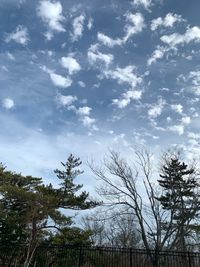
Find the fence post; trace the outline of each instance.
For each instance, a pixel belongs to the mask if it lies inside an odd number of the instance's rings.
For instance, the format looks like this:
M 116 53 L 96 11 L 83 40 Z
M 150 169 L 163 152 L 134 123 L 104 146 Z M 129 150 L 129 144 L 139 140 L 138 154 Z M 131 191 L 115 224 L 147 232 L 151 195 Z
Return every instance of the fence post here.
M 188 255 L 189 267 L 192 267 L 191 262 L 190 252 L 188 250 Z
M 82 261 L 82 246 L 80 246 L 79 253 L 79 260 L 78 267 L 81 267 Z
M 157 249 L 155 249 L 155 263 L 156 267 L 160 266 L 159 265 L 159 250 Z
M 130 248 L 130 267 L 134 266 L 133 265 L 132 260 L 132 248 Z

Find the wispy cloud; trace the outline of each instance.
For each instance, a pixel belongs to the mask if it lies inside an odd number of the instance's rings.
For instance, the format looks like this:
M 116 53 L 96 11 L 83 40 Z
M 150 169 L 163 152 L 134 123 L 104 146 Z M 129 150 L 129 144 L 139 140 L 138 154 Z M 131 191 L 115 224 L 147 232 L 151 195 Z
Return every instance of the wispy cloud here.
M 13 41 L 20 44 L 25 46 L 26 45 L 27 45 L 29 40 L 28 29 L 25 27 L 21 25 L 18 25 L 15 31 L 12 32 L 8 34 L 7 35 L 5 39 L 5 40 L 7 43 L 11 41 Z
M 168 127 L 168 130 L 173 132 L 179 135 L 183 135 L 185 131 L 185 127 L 191 123 L 191 119 L 190 117 L 186 115 L 187 116 L 183 116 L 181 119 L 181 120 L 180 124 L 173 125 Z
M 137 75 L 136 71 L 136 67 L 132 65 L 130 65 L 123 68 L 118 67 L 115 69 L 111 70 L 105 70 L 103 73 L 104 77 L 107 78 L 115 80 L 117 80 L 118 84 L 128 84 L 131 88 L 135 88 L 136 86 L 142 82 L 142 78 L 141 77 Z
M 124 108 L 128 105 L 129 105 L 132 100 L 137 100 L 141 99 L 142 95 L 142 91 L 130 90 L 122 94 L 122 96 L 118 99 L 113 99 L 113 104 L 117 105 L 120 108 Z
M 125 31 L 126 33 L 124 37 L 124 42 L 128 41 L 128 39 L 134 35 L 139 33 L 142 32 L 143 28 L 145 27 L 144 18 L 142 14 L 140 13 L 131 14 L 133 13 L 127 13 L 126 18 L 126 19 L 129 23 L 126 25 L 125 26 Z
M 185 75 L 178 75 L 180 76 L 176 79 L 180 82 L 181 81 L 187 88 L 187 89 L 195 95 L 199 97 L 200 95 L 200 70 L 197 69 L 197 70 L 190 71 L 189 74 Z
M 87 107 L 89 106 L 85 106 L 83 107 L 79 107 L 77 111 L 77 114 L 85 116 L 89 116 L 92 109 L 93 108 Z
M 162 42 L 170 46 L 171 47 L 175 47 L 182 44 L 187 44 L 194 41 L 196 42 L 200 42 L 200 28 L 197 26 L 195 26 L 191 28 L 188 28 L 184 34 L 176 33 L 174 33 L 170 35 L 164 35 L 160 38 Z
M 88 57 L 89 63 L 93 65 L 97 63 L 97 64 L 100 63 L 100 64 L 103 63 L 108 67 L 113 61 L 114 57 L 112 54 L 108 54 L 102 53 L 98 50 L 98 45 L 96 44 L 97 45 L 92 45 L 88 50 L 88 55 L 87 53 Z
M 87 26 L 88 30 L 91 30 L 92 29 L 94 20 L 90 17 L 88 20 Z
M 185 125 L 180 124 L 179 125 L 175 125 L 168 127 L 169 130 L 179 135 L 183 135 L 184 133 L 184 129 L 185 131 L 184 126 Z
M 166 52 L 170 50 L 165 47 L 159 46 L 157 46 L 157 47 L 153 52 L 152 54 L 147 61 L 147 65 L 149 65 L 149 66 L 153 63 L 157 62 L 157 60 L 163 58 Z
M 136 6 L 142 6 L 146 9 L 149 10 L 150 7 L 152 3 L 152 0 L 133 0 L 133 4 Z
M 103 70 L 101 76 L 100 74 L 100 78 L 104 78 L 116 80 L 119 85 L 126 84 L 130 88 L 118 98 L 113 99 L 112 102 L 120 108 L 124 108 L 128 105 L 129 105 L 132 100 L 137 100 L 141 99 L 142 95 L 142 91 L 138 89 L 138 86 L 142 83 L 143 79 L 137 74 L 136 67 L 132 65 L 130 65 L 123 68 L 118 67 L 112 70 L 112 69 Z
M 184 21 L 184 20 L 181 16 L 181 15 L 174 14 L 172 13 L 168 13 L 164 18 L 160 17 L 157 18 L 152 20 L 151 25 L 151 30 L 154 31 L 158 29 L 160 27 L 171 27 L 169 28 L 173 27 L 175 23 Z
M 97 126 L 96 125 L 96 119 L 95 119 L 90 116 L 92 109 L 93 108 L 86 106 L 82 106 L 84 107 L 78 107 L 80 108 L 76 109 L 76 113 L 79 117 L 79 120 L 82 122 L 83 126 L 87 128 L 91 131 L 97 131 L 99 130 Z
M 73 28 L 73 32 L 71 34 L 72 40 L 75 41 L 76 41 L 82 37 L 83 32 L 84 28 L 85 16 L 86 15 L 82 14 L 81 15 L 75 18 L 74 19 L 72 24 Z
M 15 59 L 15 57 L 12 53 L 8 52 L 7 51 L 7 55 L 10 60 L 14 61 Z
M 84 116 L 80 118 L 80 119 L 85 127 L 92 128 L 90 129 L 97 130 L 97 127 L 95 125 L 96 120 L 95 119 L 88 116 Z
M 122 45 L 124 44 L 134 35 L 141 32 L 145 26 L 144 19 L 143 15 L 140 13 L 131 14 L 133 13 L 128 13 L 124 16 L 126 16 L 126 19 L 127 23 L 124 28 L 125 33 L 124 37 L 114 39 L 104 34 L 105 33 L 98 32 L 97 37 L 98 41 L 103 44 L 109 47 L 113 47 L 117 45 Z
M 114 39 L 110 37 L 103 33 L 99 32 L 97 35 L 97 38 L 99 42 L 109 47 L 113 47 L 117 45 L 122 45 L 124 43 L 123 39 L 117 38 L 118 39 Z
M 150 119 L 154 119 L 161 115 L 161 114 L 163 111 L 166 104 L 166 101 L 164 99 L 160 98 L 159 98 L 158 102 L 156 104 L 152 105 L 152 106 L 148 111 L 148 115 Z
M 69 87 L 71 86 L 73 82 L 70 77 L 67 76 L 65 77 L 61 75 L 56 73 L 52 70 L 47 68 L 46 66 L 42 66 L 41 69 L 47 73 L 49 74 L 51 80 L 56 87 L 65 88 Z
M 58 94 L 56 97 L 56 101 L 58 104 L 58 105 L 66 107 L 67 106 L 69 106 L 73 104 L 77 99 L 77 97 L 75 96 L 70 95 L 66 95 Z

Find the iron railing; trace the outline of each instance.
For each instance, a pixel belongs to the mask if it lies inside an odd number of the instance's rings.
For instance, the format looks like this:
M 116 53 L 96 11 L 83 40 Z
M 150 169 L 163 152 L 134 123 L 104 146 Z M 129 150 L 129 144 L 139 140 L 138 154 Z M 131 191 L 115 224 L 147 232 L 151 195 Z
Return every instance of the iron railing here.
M 26 247 L 10 248 L 0 247 L 0 266 L 3 267 L 71 267 L 200 267 L 200 253 L 188 252 L 156 251 L 152 250 L 147 253 L 147 250 L 127 248 L 105 247 L 91 247 L 59 246 L 49 246 L 51 247 L 39 246 L 33 256 L 27 265 L 25 265 L 25 260 L 27 257 Z

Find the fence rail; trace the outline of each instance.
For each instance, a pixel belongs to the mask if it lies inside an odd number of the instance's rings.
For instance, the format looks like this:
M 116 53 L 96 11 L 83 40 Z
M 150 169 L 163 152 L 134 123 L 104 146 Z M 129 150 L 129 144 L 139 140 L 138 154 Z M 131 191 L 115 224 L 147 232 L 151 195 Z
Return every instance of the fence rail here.
M 27 257 L 27 252 L 26 247 L 10 247 L 6 249 L 5 247 L 0 248 L 0 266 L 5 267 L 77 267 L 200 267 L 200 253 L 187 252 L 157 251 L 152 250 L 148 254 L 146 250 L 127 248 L 105 247 L 86 247 L 64 246 L 52 246 L 48 247 L 42 246 L 38 247 L 28 264 L 25 265 L 25 261 Z M 151 262 L 153 258 L 155 261 Z

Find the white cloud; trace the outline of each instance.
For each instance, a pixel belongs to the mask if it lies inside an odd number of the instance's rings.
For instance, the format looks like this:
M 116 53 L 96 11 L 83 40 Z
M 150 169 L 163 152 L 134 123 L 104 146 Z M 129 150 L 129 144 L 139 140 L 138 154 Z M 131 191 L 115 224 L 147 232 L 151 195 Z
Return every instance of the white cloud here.
M 55 73 L 53 73 L 53 72 L 49 74 L 52 81 L 54 85 L 58 87 L 65 88 L 70 87 L 72 83 L 72 80 L 68 77 L 64 77 Z
M 184 83 L 189 82 L 188 88 L 189 86 L 189 88 L 195 95 L 200 96 L 200 72 L 198 69 L 197 71 L 193 71 L 189 72 L 190 73 L 186 76 L 181 75 L 179 76 L 179 80 L 183 80 Z
M 6 72 L 9 72 L 7 67 L 4 65 L 0 67 L 1 69 L 2 70 Z
M 114 56 L 111 54 L 105 54 L 98 51 L 98 45 L 92 45 L 88 50 L 88 59 L 90 64 L 92 65 L 98 63 L 103 63 L 107 66 L 108 66 L 113 62 Z
M 120 99 L 113 99 L 113 104 L 115 104 L 120 108 L 124 108 L 133 100 L 137 100 L 141 99 L 142 95 L 142 91 L 137 91 L 132 90 L 128 91 L 122 94 L 122 95 Z
M 14 61 L 15 60 L 15 56 L 9 52 L 7 52 L 7 56 L 10 60 Z
M 158 101 L 158 103 L 152 106 L 148 111 L 148 115 L 149 117 L 154 119 L 155 118 L 161 115 L 162 112 L 166 103 L 167 102 L 163 99 L 161 97 Z
M 113 39 L 110 37 L 102 33 L 98 33 L 97 36 L 98 41 L 109 47 L 114 47 L 116 45 L 122 45 L 124 41 L 122 40 L 124 39 L 116 38 L 118 39 Z
M 135 88 L 136 86 L 142 82 L 142 78 L 140 77 L 135 73 L 136 67 L 132 65 L 130 65 L 123 68 L 117 67 L 116 69 L 112 70 L 105 70 L 103 73 L 103 75 L 107 78 L 117 80 L 118 84 L 123 84 L 125 83 L 131 86 L 131 88 Z
M 27 45 L 27 44 L 29 40 L 28 36 L 28 32 L 27 28 L 21 25 L 18 25 L 15 31 L 9 34 L 8 33 L 5 39 L 6 42 L 15 41 L 15 42 L 20 44 L 23 45 Z
M 85 16 L 83 14 L 79 16 L 74 19 L 72 24 L 73 28 L 73 33 L 71 34 L 72 38 L 73 41 L 77 41 L 80 37 L 81 38 L 83 33 L 84 27 Z
M 200 134 L 195 133 L 191 132 L 189 132 L 188 135 L 189 138 L 196 139 L 200 139 Z
M 98 41 L 109 47 L 113 47 L 116 45 L 122 45 L 126 43 L 130 37 L 142 31 L 145 25 L 143 15 L 140 13 L 131 14 L 133 13 L 127 13 L 126 16 L 127 23 L 124 28 L 125 33 L 124 37 L 120 38 L 114 39 L 108 36 L 103 33 L 98 33 L 97 36 Z
M 188 142 L 190 144 L 193 146 L 197 147 L 198 145 L 199 147 L 199 142 L 197 140 L 193 139 L 189 139 Z
M 191 123 L 191 118 L 188 116 L 184 116 L 186 117 L 182 117 L 181 121 L 183 125 L 187 125 Z
M 118 135 L 114 135 L 112 141 L 112 142 L 116 147 L 116 143 L 118 145 L 120 143 L 124 144 L 123 145 L 123 146 L 128 147 L 130 147 L 130 143 L 128 141 L 127 143 L 126 136 L 124 133 L 122 133 Z
M 77 114 L 81 115 L 82 116 L 87 116 L 85 115 L 89 116 L 92 109 L 93 108 L 87 107 L 89 106 L 85 106 L 83 107 L 79 107 L 78 111 L 77 109 Z
M 90 127 L 97 121 L 94 119 L 89 117 L 89 116 L 85 116 L 81 118 L 81 120 L 84 126 L 86 127 Z
M 155 62 L 159 59 L 163 58 L 164 55 L 166 51 L 167 50 L 163 47 L 158 46 L 157 49 L 156 48 L 149 59 L 148 58 L 147 64 L 150 65 Z
M 191 79 L 192 79 L 192 84 L 196 86 L 199 86 L 200 84 L 200 71 L 191 71 L 189 74 L 188 78 Z
M 136 67 L 132 65 L 130 65 L 123 68 L 117 67 L 116 69 L 112 70 L 111 69 L 102 71 L 102 76 L 100 76 L 100 78 L 104 78 L 116 80 L 118 84 L 127 84 L 130 88 L 117 99 L 117 98 L 112 100 L 113 104 L 117 105 L 120 108 L 124 108 L 133 100 L 137 100 L 141 99 L 142 95 L 142 91 L 137 89 L 138 85 L 142 83 L 142 78 L 137 75 L 136 71 Z
M 157 18 L 152 20 L 151 25 L 151 30 L 154 31 L 158 28 L 158 27 L 163 25 L 163 19 L 160 17 Z
M 4 100 L 3 98 L 2 105 L 5 109 L 12 109 L 14 107 L 14 103 L 13 99 L 9 98 L 5 98 Z
M 125 43 L 131 36 L 141 32 L 145 26 L 144 19 L 143 15 L 141 13 L 131 14 L 133 13 L 128 13 L 126 16 L 127 22 L 128 20 L 131 24 L 126 25 L 125 28 L 126 34 L 124 38 L 123 37 Z
M 76 59 L 70 56 L 66 57 L 62 57 L 61 60 L 61 65 L 68 70 L 69 74 L 71 75 L 76 73 L 81 70 L 81 66 L 80 65 Z
M 87 26 L 88 30 L 91 30 L 93 26 L 93 19 L 91 18 L 89 18 Z
M 77 97 L 75 96 L 69 95 L 65 96 L 65 95 L 58 94 L 56 98 L 57 103 L 62 106 L 69 106 L 73 104 L 77 99 Z
M 154 31 L 159 27 L 173 27 L 175 23 L 179 22 L 184 21 L 181 16 L 176 14 L 169 13 L 163 18 L 159 17 L 155 19 L 152 20 L 151 26 L 151 30 Z
M 169 130 L 173 132 L 178 134 L 179 135 L 183 135 L 184 133 L 184 125 L 180 124 L 181 125 L 175 125 L 168 127 Z
M 167 119 L 166 117 L 167 122 L 171 122 L 172 120 L 172 118 L 168 116 Z
M 183 110 L 183 106 L 180 104 L 172 104 L 171 107 L 171 109 L 180 114 L 182 114 Z
M 151 7 L 152 1 L 153 0 L 133 0 L 133 4 L 137 6 L 141 6 L 140 5 L 144 7 L 145 9 L 149 10 L 150 5 Z
M 47 31 L 49 32 L 44 33 L 44 35 L 47 41 L 50 41 L 53 37 L 54 36 L 52 32 L 51 31 Z
M 168 131 L 169 130 L 173 132 L 178 134 L 179 135 L 183 135 L 185 130 L 185 126 L 191 123 L 191 118 L 188 116 L 184 116 L 183 118 L 182 116 L 181 123 L 177 125 L 175 125 L 168 127 Z
M 78 81 L 79 86 L 83 88 L 87 87 L 86 86 L 84 82 L 82 81 Z
M 80 107 L 74 111 L 77 113 L 75 114 L 79 115 L 79 120 L 82 122 L 83 126 L 88 128 L 93 131 L 97 131 L 98 129 L 96 125 L 95 124 L 96 120 L 95 119 L 90 117 L 90 114 L 92 110 L 93 109 L 87 106 L 82 106 L 84 107 Z
M 62 14 L 62 6 L 60 2 L 59 1 L 55 1 L 43 0 L 42 2 L 41 0 L 37 8 L 37 13 L 44 23 L 46 23 L 49 28 L 50 31 L 54 31 L 61 32 L 65 32 L 65 30 L 62 24 L 62 23 L 65 19 L 63 15 Z M 52 35 L 52 33 L 50 32 L 48 37 L 47 35 L 47 37 L 51 39 Z
M 200 42 L 200 28 L 196 26 L 195 26 L 191 28 L 188 28 L 184 34 L 174 33 L 170 35 L 165 35 L 160 38 L 162 42 L 166 43 L 167 44 L 172 48 L 178 46 L 178 45 L 186 43 L 186 44 L 191 42 L 193 41 Z

